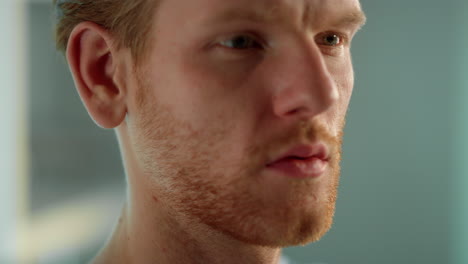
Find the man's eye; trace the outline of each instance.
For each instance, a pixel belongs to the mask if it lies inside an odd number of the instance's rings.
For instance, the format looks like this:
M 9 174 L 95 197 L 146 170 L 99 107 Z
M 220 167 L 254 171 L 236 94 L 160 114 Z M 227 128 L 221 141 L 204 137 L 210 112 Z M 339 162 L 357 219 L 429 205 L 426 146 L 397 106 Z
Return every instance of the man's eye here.
M 319 45 L 331 46 L 331 47 L 343 45 L 345 40 L 344 37 L 334 33 L 326 33 L 324 34 L 320 34 L 318 37 L 317 41 Z
M 261 48 L 261 46 L 254 38 L 247 35 L 240 35 L 224 41 L 220 41 L 220 45 L 232 49 L 240 49 L 238 50 L 257 48 Z

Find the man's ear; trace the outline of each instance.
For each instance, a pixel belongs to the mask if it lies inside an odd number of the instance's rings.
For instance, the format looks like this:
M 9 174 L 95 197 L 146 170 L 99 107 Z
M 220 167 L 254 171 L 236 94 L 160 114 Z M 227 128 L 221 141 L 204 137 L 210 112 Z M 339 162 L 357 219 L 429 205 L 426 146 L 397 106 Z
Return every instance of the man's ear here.
M 66 52 L 66 57 L 78 92 L 89 114 L 96 124 L 104 128 L 114 128 L 120 125 L 126 116 L 125 88 L 123 84 L 114 82 L 117 65 L 117 50 L 114 49 L 112 37 L 108 31 L 94 23 L 90 22 L 82 22 L 75 27 L 71 33 L 69 39 Z

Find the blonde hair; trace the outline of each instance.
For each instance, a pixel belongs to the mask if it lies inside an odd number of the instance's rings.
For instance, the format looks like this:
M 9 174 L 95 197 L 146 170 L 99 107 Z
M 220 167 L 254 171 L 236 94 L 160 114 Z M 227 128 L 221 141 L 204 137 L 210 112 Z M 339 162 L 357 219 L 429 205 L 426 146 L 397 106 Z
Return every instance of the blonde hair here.
M 93 22 L 108 30 L 115 38 L 115 45 L 119 48 L 125 47 L 130 48 L 135 63 L 143 57 L 145 52 L 149 49 L 149 42 L 152 25 L 151 21 L 154 17 L 157 5 L 161 0 L 52 0 L 56 9 L 57 21 L 55 32 L 56 45 L 58 50 L 65 52 L 70 35 L 75 26 L 82 22 L 87 21 Z

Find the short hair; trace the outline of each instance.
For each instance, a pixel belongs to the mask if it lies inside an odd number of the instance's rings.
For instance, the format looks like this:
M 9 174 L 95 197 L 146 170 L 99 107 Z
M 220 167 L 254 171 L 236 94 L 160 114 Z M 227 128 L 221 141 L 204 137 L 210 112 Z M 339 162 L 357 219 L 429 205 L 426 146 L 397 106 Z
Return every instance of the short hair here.
M 149 42 L 152 25 L 151 21 L 154 17 L 157 5 L 162 0 L 53 0 L 53 4 L 56 9 L 57 22 L 55 30 L 55 36 L 56 46 L 59 51 L 66 52 L 66 50 L 70 35 L 75 26 L 82 22 L 87 21 L 93 22 L 108 30 L 113 34 L 115 41 L 114 45 L 118 48 L 130 48 L 135 63 L 141 60 L 145 53 L 149 48 Z

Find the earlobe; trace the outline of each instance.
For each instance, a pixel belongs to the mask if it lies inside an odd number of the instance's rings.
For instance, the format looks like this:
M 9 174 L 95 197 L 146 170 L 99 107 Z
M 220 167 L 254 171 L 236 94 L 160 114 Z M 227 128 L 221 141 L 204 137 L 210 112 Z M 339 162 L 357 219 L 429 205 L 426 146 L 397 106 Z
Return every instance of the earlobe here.
M 104 128 L 114 128 L 120 125 L 126 116 L 125 88 L 123 84 L 114 82 L 116 72 L 118 51 L 114 49 L 112 36 L 103 28 L 91 22 L 84 22 L 77 25 L 70 35 L 66 53 L 67 60 L 78 92 L 89 114 L 96 124 Z

